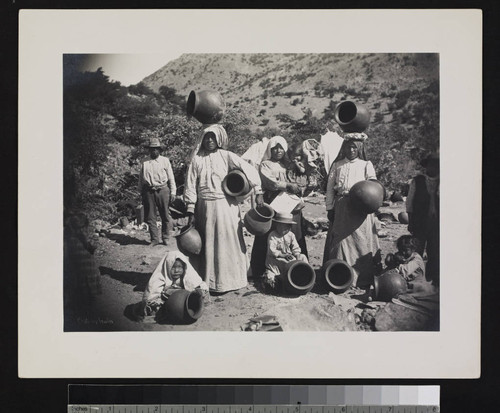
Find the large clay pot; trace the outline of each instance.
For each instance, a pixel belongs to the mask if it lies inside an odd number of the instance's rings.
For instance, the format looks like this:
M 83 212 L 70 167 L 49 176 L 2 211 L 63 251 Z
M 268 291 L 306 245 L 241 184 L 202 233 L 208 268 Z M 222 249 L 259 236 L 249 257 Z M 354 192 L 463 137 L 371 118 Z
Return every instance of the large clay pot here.
M 352 284 L 354 280 L 354 270 L 348 263 L 343 260 L 337 259 L 331 259 L 326 262 L 323 266 L 323 274 L 326 288 L 331 291 L 337 294 L 345 292 Z
M 220 122 L 224 114 L 225 106 L 222 96 L 218 92 L 210 90 L 203 90 L 199 92 L 191 91 L 188 97 L 187 104 L 187 114 L 194 117 L 203 124 L 214 124 Z
M 400 202 L 404 201 L 404 199 L 402 193 L 399 191 L 394 191 L 390 198 L 390 201 L 393 202 Z
M 408 224 L 409 222 L 409 217 L 407 212 L 406 212 L 403 211 L 398 214 L 398 219 L 400 223 L 404 224 Z
M 376 300 L 381 301 L 391 301 L 395 297 L 400 294 L 407 292 L 407 284 L 405 279 L 395 270 L 390 270 L 374 278 L 375 296 Z
M 204 309 L 204 304 L 202 295 L 194 291 L 181 290 L 181 289 L 171 294 L 165 304 L 165 309 L 167 317 L 173 322 L 185 324 L 192 323 L 201 317 Z
M 267 233 L 271 229 L 272 223 L 272 219 L 275 213 L 272 207 L 264 203 L 263 205 L 257 206 L 246 213 L 244 217 L 244 221 L 245 227 L 251 234 L 259 236 Z
M 252 189 L 248 180 L 245 174 L 240 170 L 235 169 L 229 172 L 224 179 L 222 183 L 222 188 L 225 194 L 229 196 L 241 198 L 249 194 Z
M 351 205 L 360 212 L 365 214 L 369 214 L 377 211 L 383 204 L 385 191 L 383 186 L 380 182 L 373 180 L 366 180 L 356 183 L 349 191 Z
M 334 112 L 334 118 L 344 132 L 348 133 L 353 132 L 363 132 L 368 127 L 370 120 L 370 113 L 367 108 L 352 101 L 347 100 L 339 103 L 337 105 Z
M 302 295 L 308 293 L 314 286 L 316 279 L 316 275 L 314 269 L 306 262 L 298 260 L 294 260 L 287 264 L 284 274 L 284 283 L 285 289 L 288 293 L 296 295 Z
M 190 254 L 197 255 L 201 253 L 202 247 L 202 240 L 200 235 L 198 231 L 192 225 L 188 225 L 182 228 L 180 233 L 175 236 L 177 243 L 178 249 L 183 253 L 188 255 Z

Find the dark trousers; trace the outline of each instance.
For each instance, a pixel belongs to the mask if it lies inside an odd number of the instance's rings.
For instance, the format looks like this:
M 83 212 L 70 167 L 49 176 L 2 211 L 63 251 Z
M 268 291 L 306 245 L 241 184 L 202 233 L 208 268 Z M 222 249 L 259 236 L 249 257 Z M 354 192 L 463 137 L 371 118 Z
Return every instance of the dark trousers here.
M 145 221 L 148 225 L 151 238 L 151 241 L 159 241 L 157 223 L 156 219 L 157 215 L 156 208 L 158 208 L 158 211 L 161 218 L 162 230 L 162 239 L 166 241 L 169 237 L 170 231 L 172 227 L 172 221 L 168 210 L 170 198 L 170 191 L 167 185 L 159 190 L 145 189 L 142 192 L 142 200 L 144 207 L 144 217 Z

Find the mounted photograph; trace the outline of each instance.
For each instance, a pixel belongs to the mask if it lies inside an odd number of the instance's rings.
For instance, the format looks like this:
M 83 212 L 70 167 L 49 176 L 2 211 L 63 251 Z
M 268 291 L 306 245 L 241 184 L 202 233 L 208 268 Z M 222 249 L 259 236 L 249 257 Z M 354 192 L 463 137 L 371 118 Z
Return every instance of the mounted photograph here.
M 64 223 L 63 258 L 64 332 L 141 331 L 213 331 L 266 332 L 308 331 L 356 332 L 440 331 L 440 279 L 451 276 L 440 269 L 440 53 L 184 53 L 174 56 L 127 54 L 63 54 L 63 181 Z
M 225 10 L 21 10 L 19 21 L 19 253 L 18 264 L 19 376 L 27 378 L 218 378 L 275 379 L 476 378 L 480 376 L 481 321 L 482 13 L 472 10 Z

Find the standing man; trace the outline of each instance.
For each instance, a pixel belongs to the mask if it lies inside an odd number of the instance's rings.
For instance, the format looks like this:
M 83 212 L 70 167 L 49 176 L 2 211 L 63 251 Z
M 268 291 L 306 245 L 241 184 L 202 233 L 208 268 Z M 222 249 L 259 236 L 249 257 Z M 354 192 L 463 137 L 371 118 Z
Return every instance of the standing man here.
M 139 179 L 139 191 L 141 194 L 144 210 L 145 222 L 148 224 L 151 238 L 151 246 L 155 246 L 160 244 L 156 219 L 156 206 L 160 215 L 162 224 L 162 244 L 167 245 L 172 224 L 168 209 L 171 195 L 175 198 L 177 189 L 171 164 L 168 158 L 160 155 L 162 147 L 158 138 L 151 138 L 149 145 L 150 155 L 151 159 L 143 162 Z
M 425 173 L 416 176 L 411 181 L 406 202 L 406 208 L 409 218 L 408 231 L 417 238 L 420 244 L 416 251 L 423 257 L 424 247 L 427 253 L 426 275 L 427 279 L 437 286 L 439 285 L 439 269 L 440 264 L 439 255 L 440 251 L 439 241 L 440 237 L 439 230 L 440 223 L 439 214 L 439 186 L 440 182 L 439 173 L 440 172 L 439 155 L 435 153 L 429 155 L 421 161 L 421 166 L 425 167 Z

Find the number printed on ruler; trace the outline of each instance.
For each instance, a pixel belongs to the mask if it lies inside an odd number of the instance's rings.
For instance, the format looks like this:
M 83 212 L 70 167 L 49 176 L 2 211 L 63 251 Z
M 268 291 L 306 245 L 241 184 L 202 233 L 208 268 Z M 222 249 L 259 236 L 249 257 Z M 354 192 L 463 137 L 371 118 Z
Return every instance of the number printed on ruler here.
M 326 406 L 304 405 L 144 405 L 114 405 L 105 404 L 101 405 L 68 405 L 68 413 L 440 413 L 439 406 L 416 406 L 412 405 L 390 406 Z
M 253 405 L 231 405 L 229 406 L 230 410 L 230 413 L 253 413 Z

